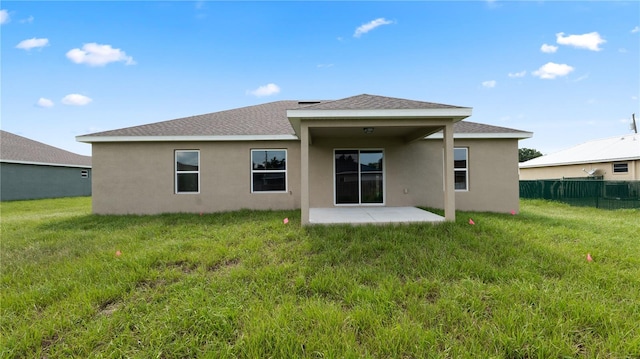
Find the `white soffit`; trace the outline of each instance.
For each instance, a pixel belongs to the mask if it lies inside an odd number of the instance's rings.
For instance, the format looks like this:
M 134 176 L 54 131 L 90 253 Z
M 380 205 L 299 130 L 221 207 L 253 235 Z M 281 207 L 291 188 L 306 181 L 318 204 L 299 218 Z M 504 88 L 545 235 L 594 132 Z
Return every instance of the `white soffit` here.
M 472 108 L 466 107 L 458 107 L 454 108 L 415 109 L 377 109 L 355 110 L 323 110 L 297 109 L 287 110 L 287 116 L 297 135 L 300 131 L 300 123 L 302 119 L 325 119 L 329 120 L 348 119 L 360 119 L 364 120 L 371 119 L 427 119 L 432 118 L 436 119 L 449 118 L 453 119 L 454 123 L 462 120 L 472 115 Z
M 454 133 L 454 138 L 459 139 L 501 139 L 499 138 L 508 139 L 522 139 L 531 138 L 534 134 L 531 132 L 514 132 L 492 133 Z M 443 137 L 442 132 L 438 132 L 428 136 L 424 139 L 442 139 Z
M 81 168 L 87 169 L 87 168 L 91 169 L 91 165 L 77 165 L 73 164 L 55 163 L 38 162 L 30 161 L 7 160 L 0 160 L 1 163 L 8 163 L 15 164 L 30 165 L 47 166 L 58 167 Z

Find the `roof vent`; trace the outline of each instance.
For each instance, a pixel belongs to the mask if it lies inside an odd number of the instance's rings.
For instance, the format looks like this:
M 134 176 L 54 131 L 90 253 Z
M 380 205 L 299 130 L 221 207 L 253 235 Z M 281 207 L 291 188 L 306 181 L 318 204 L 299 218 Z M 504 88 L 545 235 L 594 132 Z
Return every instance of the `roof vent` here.
M 317 104 L 321 103 L 321 101 L 317 101 L 318 100 L 314 101 L 298 101 L 298 105 L 310 105 Z

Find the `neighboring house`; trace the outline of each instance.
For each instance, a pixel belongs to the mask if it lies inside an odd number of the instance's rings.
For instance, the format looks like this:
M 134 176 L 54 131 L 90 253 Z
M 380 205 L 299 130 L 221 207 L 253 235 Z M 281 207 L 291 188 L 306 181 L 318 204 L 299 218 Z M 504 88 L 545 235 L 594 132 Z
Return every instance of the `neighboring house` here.
M 343 206 L 424 206 L 444 209 L 447 221 L 455 219 L 455 209 L 504 212 L 519 210 L 518 167 L 518 140 L 532 136 L 530 132 L 461 121 L 472 114 L 470 108 L 370 95 L 365 94 L 334 101 L 280 101 L 162 122 L 79 136 L 78 141 L 92 144 L 93 162 L 93 212 L 103 214 L 150 214 L 168 212 L 212 212 L 242 209 L 301 209 L 302 223 L 309 224 L 309 209 Z
M 82 196 L 91 196 L 91 157 L 83 156 L 0 130 L 0 201 Z
M 554 179 L 597 176 L 607 180 L 640 180 L 640 134 L 629 134 L 590 141 L 558 152 L 532 159 L 519 164 L 521 180 Z

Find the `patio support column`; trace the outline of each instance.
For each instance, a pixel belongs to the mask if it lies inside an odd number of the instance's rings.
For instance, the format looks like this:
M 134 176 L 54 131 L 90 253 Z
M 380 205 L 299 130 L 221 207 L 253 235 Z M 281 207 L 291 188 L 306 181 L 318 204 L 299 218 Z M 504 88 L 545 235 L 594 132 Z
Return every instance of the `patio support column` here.
M 301 164 L 300 168 L 301 172 L 301 225 L 304 226 L 310 224 L 309 211 L 309 142 L 309 133 L 308 124 L 302 121 L 300 130 L 301 144 Z
M 454 154 L 453 131 L 453 123 L 451 122 L 445 125 L 443 132 L 444 160 L 444 201 L 445 221 L 455 221 L 455 193 L 454 170 Z

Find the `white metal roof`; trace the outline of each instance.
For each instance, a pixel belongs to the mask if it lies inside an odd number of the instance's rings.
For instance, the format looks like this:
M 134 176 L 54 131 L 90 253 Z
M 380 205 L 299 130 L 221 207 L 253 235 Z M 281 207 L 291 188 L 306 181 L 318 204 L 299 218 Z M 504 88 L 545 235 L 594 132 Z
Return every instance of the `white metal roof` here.
M 589 141 L 570 148 L 529 160 L 520 164 L 519 168 L 528 168 L 590 163 L 636 160 L 640 160 L 640 135 L 636 134 L 624 135 Z

